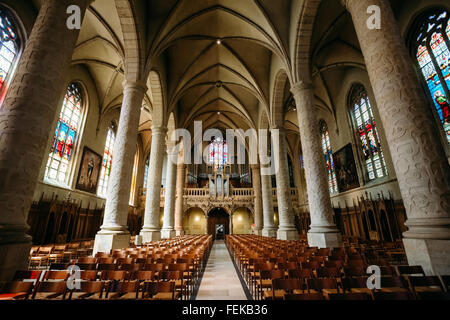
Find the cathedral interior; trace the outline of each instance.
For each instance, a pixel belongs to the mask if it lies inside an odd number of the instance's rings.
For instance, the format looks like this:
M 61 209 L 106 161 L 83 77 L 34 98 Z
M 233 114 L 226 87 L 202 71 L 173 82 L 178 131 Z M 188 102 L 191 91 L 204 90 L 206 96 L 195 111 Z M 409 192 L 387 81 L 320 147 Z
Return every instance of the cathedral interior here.
M 74 266 L 97 274 L 85 284 L 112 299 L 136 294 L 139 299 L 255 299 L 333 299 L 334 294 L 351 299 L 425 299 L 428 292 L 417 287 L 435 287 L 435 295 L 449 300 L 450 268 L 450 5 L 446 0 L 27 0 L 0 0 L 0 282 L 0 299 L 50 299 L 46 291 L 62 299 L 90 297 L 52 284 L 45 290 L 52 273 Z M 383 276 L 397 279 L 396 291 L 357 291 L 356 276 L 365 276 L 368 265 L 379 265 Z M 172 288 L 172 295 L 158 291 L 164 277 L 150 266 L 162 263 L 177 273 L 183 264 L 189 264 L 186 286 Z M 272 265 L 275 270 L 285 267 L 285 280 L 303 281 L 296 290 L 278 295 L 275 272 L 263 280 L 256 260 Z M 152 277 L 103 287 L 103 271 L 133 273 L 149 271 Z M 216 292 L 199 275 L 208 272 L 230 287 L 228 293 Z M 26 270 L 42 273 L 35 286 L 18 286 Z M 208 258 L 224 259 L 223 273 L 208 264 Z M 320 287 L 323 279 L 339 280 L 331 288 Z M 428 285 L 416 286 L 415 281 L 426 279 Z M 422 279 L 407 278 L 407 273 L 421 275 Z

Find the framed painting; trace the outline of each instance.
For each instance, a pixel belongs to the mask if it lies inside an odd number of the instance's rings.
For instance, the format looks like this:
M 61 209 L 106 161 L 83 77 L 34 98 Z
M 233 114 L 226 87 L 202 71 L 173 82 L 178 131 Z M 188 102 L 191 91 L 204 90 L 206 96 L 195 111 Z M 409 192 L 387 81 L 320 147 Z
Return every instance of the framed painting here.
M 96 194 L 97 188 L 101 167 L 102 157 L 87 147 L 84 147 L 80 168 L 76 185 L 76 189 L 84 191 L 91 193 Z
M 354 189 L 360 187 L 356 166 L 355 160 L 352 149 L 352 145 L 349 144 L 332 155 L 334 160 L 338 188 L 339 192 L 343 192 Z

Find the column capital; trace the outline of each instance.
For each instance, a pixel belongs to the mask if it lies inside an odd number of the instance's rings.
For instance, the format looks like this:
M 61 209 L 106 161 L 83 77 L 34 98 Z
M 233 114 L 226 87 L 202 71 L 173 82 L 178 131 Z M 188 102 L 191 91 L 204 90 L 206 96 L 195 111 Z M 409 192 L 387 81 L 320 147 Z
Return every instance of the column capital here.
M 138 81 L 124 80 L 122 83 L 124 90 L 135 90 L 139 91 L 143 93 L 147 92 L 148 88 L 144 81 Z
M 153 126 L 151 127 L 152 135 L 155 135 L 160 134 L 158 135 L 165 134 L 163 135 L 167 134 L 168 130 L 168 128 L 163 126 L 161 126 L 155 127 Z
M 301 80 L 291 86 L 291 91 L 294 96 L 295 97 L 300 91 L 309 90 L 313 90 L 314 87 L 312 82 L 309 80 L 305 81 Z
M 250 165 L 251 170 L 260 170 L 261 167 L 260 164 L 254 164 Z

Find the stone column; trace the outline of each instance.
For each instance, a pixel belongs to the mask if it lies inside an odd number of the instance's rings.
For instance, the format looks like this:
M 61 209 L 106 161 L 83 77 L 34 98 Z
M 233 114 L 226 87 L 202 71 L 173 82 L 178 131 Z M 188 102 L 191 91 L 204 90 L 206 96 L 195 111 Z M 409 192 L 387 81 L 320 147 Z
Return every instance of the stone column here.
M 175 204 L 176 181 L 177 167 L 177 163 L 178 153 L 171 150 L 173 146 L 169 147 L 166 174 L 166 187 L 164 207 L 163 226 L 161 232 L 161 239 L 169 239 L 175 236 L 174 224 Z
M 291 88 L 296 103 L 299 127 L 302 145 L 305 169 L 305 174 L 311 221 L 310 229 L 308 232 L 308 242 L 310 246 L 316 246 L 320 248 L 331 247 L 338 247 L 342 245 L 342 237 L 333 220 L 333 211 L 330 196 L 325 162 L 321 144 L 320 133 L 316 109 L 313 102 L 313 87 L 311 83 L 299 82 Z
M 273 127 L 271 131 L 273 139 L 273 146 L 276 172 L 277 192 L 279 222 L 279 226 L 277 234 L 277 238 L 281 240 L 299 240 L 299 235 L 297 229 L 295 228 L 294 215 L 291 199 L 290 188 L 290 183 L 288 165 L 285 128 L 281 127 Z
M 253 183 L 254 197 L 254 231 L 255 235 L 262 235 L 263 223 L 263 216 L 262 201 L 261 186 L 261 182 L 260 165 L 251 165 Z
M 272 185 L 271 176 L 265 173 L 270 170 L 270 166 L 261 165 L 261 184 L 263 211 L 263 226 L 262 235 L 266 237 L 277 237 L 277 229 L 274 222 L 274 208 L 272 192 Z
M 115 142 L 106 202 L 103 223 L 95 238 L 93 254 L 100 252 L 110 252 L 111 249 L 116 249 L 129 247 L 130 236 L 127 225 L 129 199 L 136 146 L 139 126 L 140 112 L 144 96 L 147 89 L 146 85 L 142 83 L 124 81 L 124 95 L 120 114 L 120 118 Z
M 166 146 L 165 140 L 167 132 L 167 127 L 152 127 L 152 140 L 150 160 L 150 164 L 148 172 L 148 184 L 145 208 L 144 224 L 140 233 L 143 243 L 153 241 L 157 241 L 161 239 L 160 222 L 160 199 L 162 175 L 162 170 Z
M 406 225 L 409 229 L 404 235 L 404 243 L 409 263 L 413 265 L 422 265 L 427 274 L 450 274 L 450 167 L 440 141 L 436 122 L 432 116 L 423 91 L 413 67 L 412 59 L 409 55 L 389 2 L 385 0 L 348 0 L 343 2 L 352 16 L 370 79 L 392 157 L 407 215 Z M 381 28 L 372 30 L 367 27 L 369 16 L 366 12 L 370 5 L 377 5 L 381 10 Z
M 175 228 L 176 236 L 184 235 L 183 226 L 183 215 L 184 211 L 183 209 L 184 197 L 183 199 L 185 183 L 186 169 L 184 163 L 177 164 L 177 171 L 176 192 L 175 215 Z
M 48 0 L 43 3 L 17 67 L 15 74 L 0 110 L 0 280 L 11 280 L 16 270 L 27 268 L 27 261 L 31 244 L 31 237 L 25 233 L 29 230 L 27 219 L 33 196 L 38 181 L 39 170 L 44 159 L 48 155 L 47 142 L 54 129 L 52 125 L 66 89 L 67 74 L 74 49 L 80 30 L 68 30 L 66 23 L 68 16 L 66 12 L 68 5 L 79 5 L 83 18 L 90 1 L 86 0 Z

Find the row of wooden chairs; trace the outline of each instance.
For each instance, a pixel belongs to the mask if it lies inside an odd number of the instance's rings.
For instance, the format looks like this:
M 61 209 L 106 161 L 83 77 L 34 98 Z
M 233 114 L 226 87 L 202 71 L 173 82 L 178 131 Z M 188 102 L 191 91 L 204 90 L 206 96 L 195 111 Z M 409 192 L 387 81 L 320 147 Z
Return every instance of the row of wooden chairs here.
M 435 298 L 448 299 L 450 276 L 434 277 L 427 277 L 421 266 L 394 266 L 387 263 L 381 266 L 381 289 L 368 290 L 367 260 L 363 259 L 359 251 L 352 248 L 321 249 L 308 247 L 302 242 L 278 240 L 249 235 L 231 235 L 226 238 L 227 246 L 236 262 L 251 293 L 255 299 L 308 299 L 312 297 L 323 299 L 342 299 L 349 298 L 354 294 L 366 295 L 370 299 L 381 299 L 389 296 L 390 298 L 425 299 L 431 295 Z M 289 289 L 288 283 L 298 285 L 293 289 Z M 287 288 L 279 288 L 283 283 Z
M 28 265 L 29 269 L 46 269 L 52 263 L 58 263 L 67 262 L 72 259 L 90 255 L 92 253 L 94 243 L 92 239 L 88 241 L 84 241 L 66 244 L 62 244 L 39 246 L 33 246 L 30 251 L 29 261 Z

